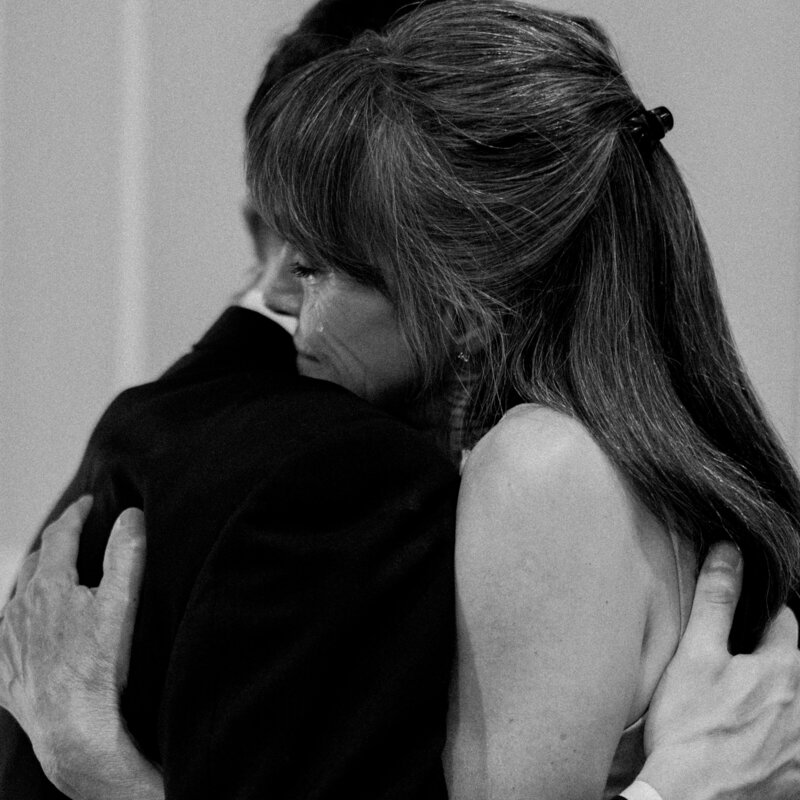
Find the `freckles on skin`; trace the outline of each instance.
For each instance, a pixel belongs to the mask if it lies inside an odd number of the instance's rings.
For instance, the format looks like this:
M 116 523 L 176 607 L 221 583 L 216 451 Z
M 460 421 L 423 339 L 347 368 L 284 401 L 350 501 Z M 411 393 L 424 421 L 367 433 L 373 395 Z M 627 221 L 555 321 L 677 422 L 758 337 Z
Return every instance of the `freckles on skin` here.
M 373 402 L 389 403 L 402 397 L 414 382 L 416 369 L 390 301 L 376 289 L 358 283 L 347 276 L 334 272 L 327 272 L 310 281 L 304 282 L 304 293 L 299 325 L 295 340 L 298 351 L 298 368 L 301 374 L 334 382 Z

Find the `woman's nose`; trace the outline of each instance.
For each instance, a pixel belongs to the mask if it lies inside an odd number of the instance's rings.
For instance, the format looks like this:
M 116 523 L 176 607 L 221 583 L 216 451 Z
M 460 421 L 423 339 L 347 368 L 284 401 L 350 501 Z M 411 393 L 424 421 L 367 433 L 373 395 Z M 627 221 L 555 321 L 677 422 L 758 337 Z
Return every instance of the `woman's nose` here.
M 283 247 L 278 250 L 267 251 L 262 276 L 258 283 L 258 288 L 262 294 L 265 306 L 270 310 L 276 313 L 298 317 L 302 303 L 302 287 L 299 280 L 291 271 L 292 258 L 289 247 Z

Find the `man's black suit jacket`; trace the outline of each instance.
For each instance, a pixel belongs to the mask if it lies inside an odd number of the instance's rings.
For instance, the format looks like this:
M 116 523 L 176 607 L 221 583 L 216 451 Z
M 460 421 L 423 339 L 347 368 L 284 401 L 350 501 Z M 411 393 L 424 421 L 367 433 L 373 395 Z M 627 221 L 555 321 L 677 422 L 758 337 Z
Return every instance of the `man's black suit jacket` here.
M 296 377 L 291 342 L 283 331 L 256 312 L 231 307 L 192 351 L 156 381 L 120 394 L 100 420 L 76 476 L 50 517 L 85 492 L 96 499 L 83 533 L 78 565 L 82 583 L 99 583 L 104 547 L 115 516 L 128 505 L 144 508 L 148 537 L 147 563 L 134 636 L 129 681 L 122 707 L 130 729 L 145 754 L 162 765 L 168 798 L 446 798 L 439 755 L 444 741 L 448 684 L 454 645 L 453 538 L 457 475 L 425 437 L 332 384 Z M 4 711 L 0 723 L 0 796 L 5 800 L 33 800 L 62 796 L 42 776 L 24 734 Z

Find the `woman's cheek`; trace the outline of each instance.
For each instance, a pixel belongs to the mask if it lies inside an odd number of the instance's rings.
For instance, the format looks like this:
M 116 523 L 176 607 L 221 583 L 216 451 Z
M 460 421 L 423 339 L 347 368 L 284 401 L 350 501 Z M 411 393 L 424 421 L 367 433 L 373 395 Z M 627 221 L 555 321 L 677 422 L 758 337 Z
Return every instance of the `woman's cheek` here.
M 303 301 L 299 319 L 298 334 L 295 339 L 299 350 L 314 351 L 320 346 L 320 342 L 325 331 L 325 319 L 324 300 L 320 297 L 320 293 L 312 286 L 306 286 L 304 290 Z

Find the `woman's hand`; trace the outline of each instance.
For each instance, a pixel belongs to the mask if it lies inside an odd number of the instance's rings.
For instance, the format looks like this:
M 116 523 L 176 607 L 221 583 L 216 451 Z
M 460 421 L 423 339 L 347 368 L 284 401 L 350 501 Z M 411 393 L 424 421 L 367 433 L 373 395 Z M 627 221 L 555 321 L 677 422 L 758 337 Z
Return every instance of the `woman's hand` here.
M 75 566 L 81 529 L 91 507 L 91 498 L 85 496 L 69 507 L 60 518 L 45 529 L 40 550 L 26 557 L 13 598 L 9 601 L 0 620 L 0 704 L 12 713 L 29 737 L 46 775 L 62 792 L 75 799 L 164 798 L 161 775 L 136 751 L 119 712 L 119 696 L 127 680 L 130 645 L 144 563 L 145 540 L 142 512 L 129 508 L 118 518 L 110 536 L 103 564 L 104 577 L 96 590 L 79 585 Z
M 685 635 L 656 692 L 647 717 L 645 746 L 649 755 L 640 778 L 651 784 L 667 800 L 733 800 L 757 797 L 761 800 L 796 800 L 800 795 L 800 664 L 797 622 L 789 609 L 784 609 L 776 618 L 753 654 L 731 656 L 726 646 L 741 586 L 742 560 L 733 545 L 718 545 L 706 560 L 699 576 L 692 613 Z

